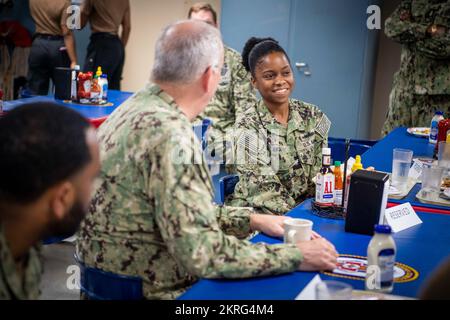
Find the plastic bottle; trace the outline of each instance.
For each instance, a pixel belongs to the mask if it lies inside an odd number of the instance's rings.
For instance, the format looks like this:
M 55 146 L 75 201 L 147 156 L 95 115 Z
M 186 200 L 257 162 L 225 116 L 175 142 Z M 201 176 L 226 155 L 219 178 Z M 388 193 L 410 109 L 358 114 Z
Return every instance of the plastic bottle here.
M 387 225 L 375 225 L 375 233 L 370 242 L 367 251 L 368 267 L 366 275 L 366 290 L 382 292 L 388 293 L 392 291 L 394 283 L 394 271 L 396 252 L 396 245 L 391 235 L 391 227 Z
M 102 100 L 106 102 L 108 101 L 108 83 L 107 76 L 106 74 L 102 74 L 101 77 L 101 82 L 102 96 Z
M 98 67 L 92 83 L 91 94 L 91 102 L 96 103 L 98 103 L 101 99 L 102 94 L 101 89 L 100 81 L 99 81 L 102 74 L 101 67 Z
M 359 155 L 357 155 L 355 159 L 355 162 L 352 167 L 351 172 L 352 173 L 353 173 L 358 170 L 362 170 L 363 169 L 363 165 L 361 161 L 361 156 Z
M 433 144 L 436 144 L 438 140 L 438 136 L 439 130 L 438 125 L 440 121 L 444 119 L 443 112 L 441 111 L 436 111 L 434 116 L 431 121 L 430 130 L 429 142 Z
M 335 180 L 334 175 L 330 167 L 331 163 L 331 148 L 322 148 L 322 167 L 320 171 L 317 175 L 316 190 L 316 196 L 315 200 L 318 205 L 328 206 L 332 206 L 334 203 L 334 188 Z
M 348 202 L 350 188 L 351 176 L 355 171 L 364 169 L 363 168 L 363 166 L 361 162 L 361 156 L 359 155 L 357 155 L 355 159 L 355 163 L 353 165 L 351 169 L 351 174 L 346 177 L 345 176 L 346 181 L 345 192 L 344 208 L 346 211 Z
M 103 95 L 102 77 L 103 74 L 101 66 L 100 65 L 97 69 L 95 76 L 100 87 L 100 93 L 99 100 L 101 100 Z
M 92 79 L 92 72 L 82 73 L 81 71 L 78 75 L 78 88 L 77 97 L 79 102 L 84 104 L 85 103 L 89 103 L 91 97 Z
M 77 93 L 78 89 L 77 82 L 78 74 L 80 70 L 80 66 L 79 65 L 75 65 L 74 69 L 72 69 L 71 74 L 71 101 L 76 102 L 78 101 L 78 97 Z
M 335 161 L 334 167 L 335 185 L 334 202 L 336 206 L 342 206 L 343 183 L 343 177 L 341 169 L 341 162 L 339 161 Z
M 438 122 L 438 139 L 434 149 L 433 157 L 436 159 L 439 151 L 439 142 L 444 141 L 446 141 L 447 135 L 447 133 L 450 129 L 450 119 L 444 119 Z

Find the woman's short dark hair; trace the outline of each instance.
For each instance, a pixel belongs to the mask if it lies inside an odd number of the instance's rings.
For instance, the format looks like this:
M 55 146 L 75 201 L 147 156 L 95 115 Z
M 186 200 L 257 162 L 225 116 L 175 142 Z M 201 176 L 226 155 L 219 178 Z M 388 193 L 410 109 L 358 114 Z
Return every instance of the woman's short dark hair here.
M 275 39 L 269 37 L 265 38 L 261 38 L 251 37 L 246 43 L 243 50 L 242 54 L 243 64 L 246 70 L 254 76 L 256 66 L 260 63 L 261 59 L 271 53 L 275 52 L 279 52 L 284 54 L 290 63 L 289 57 L 283 48 L 279 44 Z
M 79 113 L 69 108 L 52 103 L 31 103 L 12 110 L 0 119 L 0 202 L 29 203 L 35 201 L 49 188 L 76 174 L 91 161 L 91 155 L 86 140 L 86 130 L 90 127 L 90 123 Z

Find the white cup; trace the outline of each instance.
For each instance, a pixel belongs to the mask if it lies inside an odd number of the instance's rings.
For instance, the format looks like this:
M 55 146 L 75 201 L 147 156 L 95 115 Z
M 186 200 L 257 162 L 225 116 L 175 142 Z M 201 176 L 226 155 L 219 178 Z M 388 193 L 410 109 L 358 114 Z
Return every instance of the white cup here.
M 284 222 L 284 243 L 290 243 L 294 244 L 298 242 L 307 241 L 311 240 L 313 223 L 312 221 L 304 219 L 286 219 Z

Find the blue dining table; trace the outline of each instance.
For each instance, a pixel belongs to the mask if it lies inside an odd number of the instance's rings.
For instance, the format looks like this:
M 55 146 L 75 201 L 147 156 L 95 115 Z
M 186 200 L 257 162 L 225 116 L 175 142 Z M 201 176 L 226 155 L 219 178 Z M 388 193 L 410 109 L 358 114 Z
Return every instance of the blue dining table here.
M 62 106 L 68 107 L 79 112 L 84 116 L 89 119 L 95 119 L 104 117 L 110 115 L 113 111 L 130 97 L 134 94 L 131 92 L 112 90 L 108 90 L 108 102 L 110 103 L 104 106 L 87 105 L 69 102 L 65 102 L 62 100 L 55 99 L 53 96 L 37 96 L 9 101 L 4 101 L 4 111 L 7 112 L 11 110 L 16 107 L 29 103 L 42 102 L 53 102 L 58 104 Z
M 413 158 L 432 158 L 435 145 L 428 142 L 428 139 L 421 137 L 414 136 L 408 133 L 406 128 L 402 127 L 396 129 L 376 144 L 369 150 L 362 155 L 362 160 L 364 167 L 374 166 L 377 170 L 387 172 L 392 172 L 392 166 L 393 152 L 394 148 L 399 148 L 408 149 L 413 151 Z M 431 209 L 431 211 L 438 212 L 445 214 L 450 214 L 450 207 L 441 205 L 423 203 L 416 199 L 416 194 L 421 190 L 421 184 L 416 184 L 403 199 L 389 199 L 390 204 L 402 204 L 408 202 L 414 207 L 417 208 Z
M 421 286 L 434 269 L 450 255 L 450 217 L 445 215 L 417 212 L 423 223 L 393 235 L 397 248 L 396 262 L 404 264 L 418 272 L 418 278 L 412 281 L 401 283 L 395 283 L 392 294 L 409 297 L 417 297 Z M 340 278 L 317 272 L 297 272 L 282 275 L 266 277 L 235 280 L 214 280 L 204 279 L 195 284 L 178 299 L 183 300 L 293 300 L 316 275 L 320 274 L 321 280 L 336 280 L 348 283 L 355 289 L 364 291 L 364 281 Z M 313 229 L 333 243 L 340 254 L 365 257 L 371 236 L 348 233 L 344 231 L 344 221 L 323 218 L 315 215 L 311 209 L 311 199 L 303 203 L 288 213 L 288 216 L 312 220 L 314 224 Z M 254 243 L 262 242 L 272 244 L 281 243 L 283 239 L 278 239 L 259 234 L 250 241 Z
M 393 235 L 397 246 L 397 261 L 410 267 L 418 273 L 417 279 L 408 282 L 396 283 L 392 294 L 409 297 L 417 297 L 421 286 L 434 269 L 450 255 L 450 216 L 425 212 L 429 208 L 446 209 L 439 206 L 424 204 L 414 199 L 420 185 L 416 185 L 407 197 L 401 200 L 389 200 L 394 203 L 403 203 L 408 201 L 415 205 L 422 206 L 417 208 L 417 214 L 424 223 Z M 199 299 L 226 300 L 230 299 L 239 300 L 293 300 L 319 272 L 294 272 L 293 273 L 276 276 L 236 280 L 213 280 L 203 279 L 190 288 L 186 293 L 179 297 L 180 300 L 194 300 Z M 326 219 L 315 215 L 311 208 L 311 200 L 307 200 L 291 211 L 287 215 L 296 218 L 303 218 L 312 220 L 316 231 L 333 243 L 340 254 L 365 257 L 371 236 L 348 233 L 344 230 L 345 222 L 341 220 Z M 398 128 L 376 144 L 368 151 L 362 155 L 362 160 L 365 167 L 372 166 L 381 171 L 391 172 L 393 152 L 393 148 L 406 148 L 414 151 L 414 157 L 432 157 L 434 145 L 429 144 L 427 139 L 415 137 L 407 133 L 406 128 Z M 352 285 L 354 289 L 364 290 L 364 281 L 344 278 L 337 278 L 323 273 L 319 275 L 324 280 L 337 280 L 346 282 Z M 277 239 L 261 234 L 253 238 L 251 242 L 280 243 L 283 239 Z

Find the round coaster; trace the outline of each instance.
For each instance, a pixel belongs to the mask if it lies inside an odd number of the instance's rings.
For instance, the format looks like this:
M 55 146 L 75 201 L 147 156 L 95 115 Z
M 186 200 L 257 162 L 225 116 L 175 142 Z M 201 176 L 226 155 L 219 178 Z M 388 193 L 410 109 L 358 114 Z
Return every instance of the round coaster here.
M 338 267 L 331 272 L 325 272 L 323 273 L 329 276 L 343 278 L 354 280 L 359 280 L 364 281 L 365 279 L 367 267 L 367 257 L 343 254 L 338 257 Z M 419 272 L 411 267 L 401 263 L 396 262 L 394 268 L 394 283 L 401 283 L 410 282 L 416 280 L 419 276 Z

